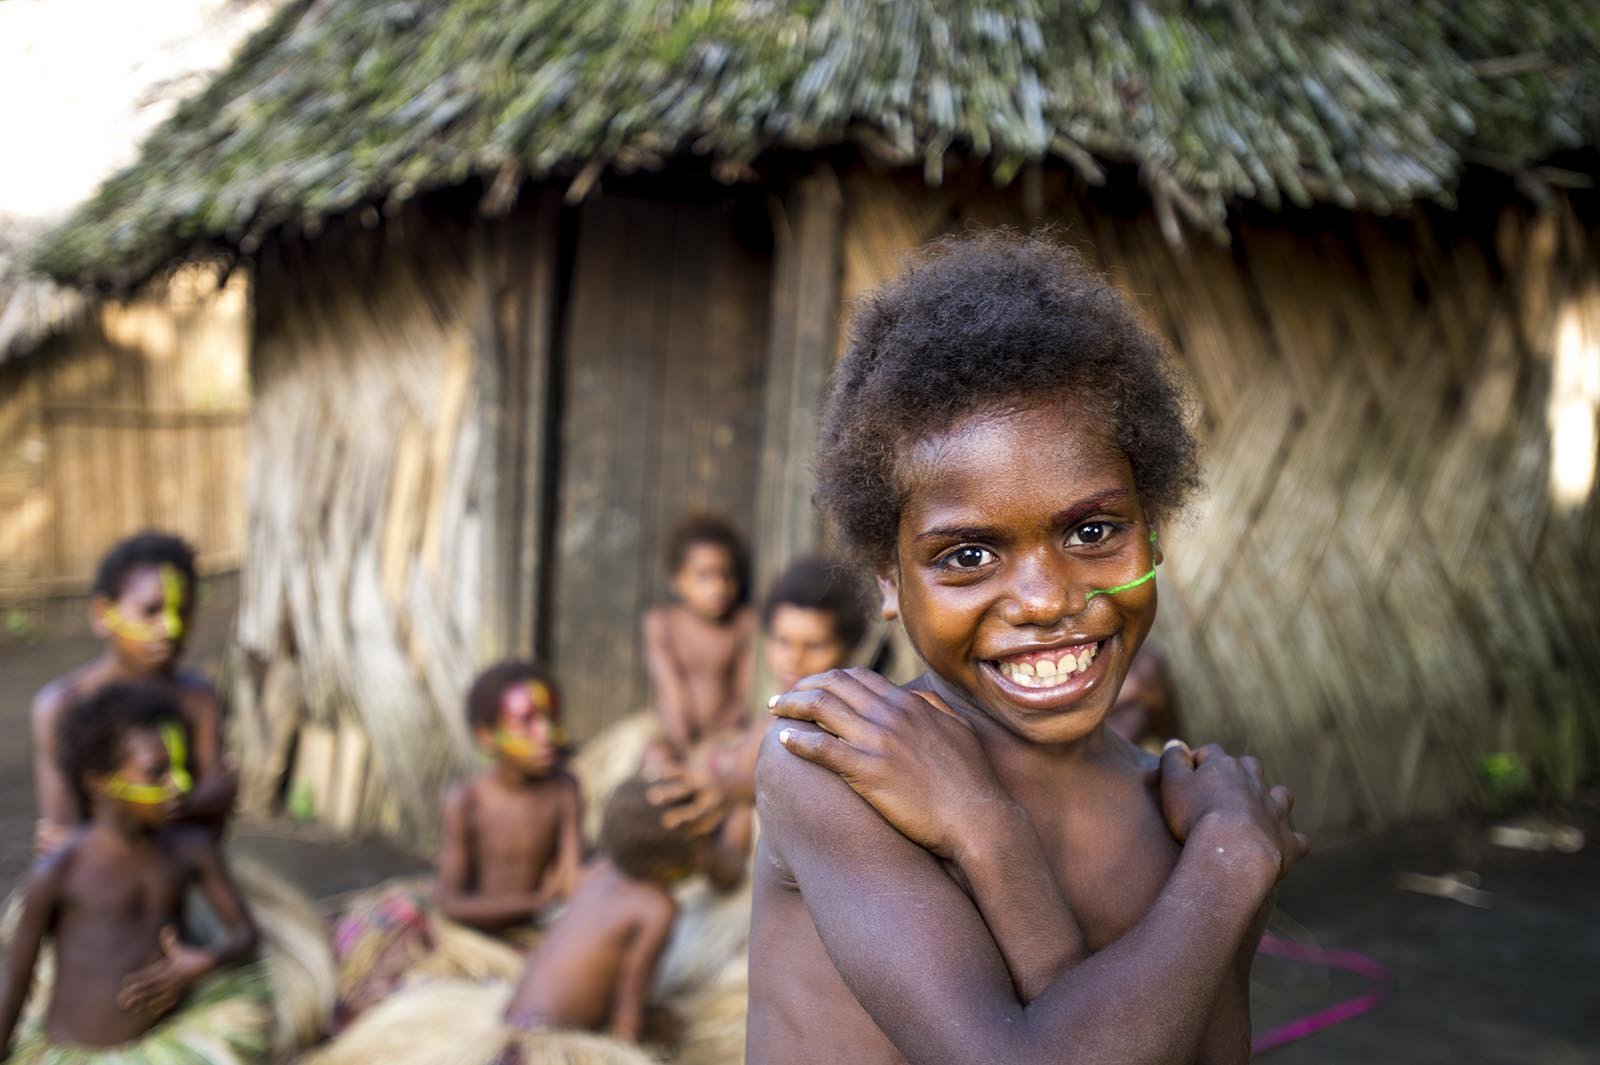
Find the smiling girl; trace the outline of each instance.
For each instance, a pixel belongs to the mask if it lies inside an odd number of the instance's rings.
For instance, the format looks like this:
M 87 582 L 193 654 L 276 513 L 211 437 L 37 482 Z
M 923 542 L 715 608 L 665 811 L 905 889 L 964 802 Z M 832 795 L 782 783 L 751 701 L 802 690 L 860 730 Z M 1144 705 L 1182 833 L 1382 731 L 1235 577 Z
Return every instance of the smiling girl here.
M 876 570 L 887 618 L 899 617 L 927 671 L 904 690 L 867 671 L 828 672 L 777 698 L 757 777 L 763 856 L 756 864 L 748 1059 L 753 1062 L 1171 1062 L 1248 1060 L 1248 965 L 1275 883 L 1306 847 L 1288 825 L 1288 789 L 1268 789 L 1254 760 L 1174 747 L 1158 762 L 1104 727 L 1120 686 L 1155 618 L 1161 525 L 1199 482 L 1195 445 L 1165 352 L 1112 287 L 1070 251 L 1046 241 L 999 234 L 942 242 L 860 309 L 824 415 L 817 495 L 843 540 Z

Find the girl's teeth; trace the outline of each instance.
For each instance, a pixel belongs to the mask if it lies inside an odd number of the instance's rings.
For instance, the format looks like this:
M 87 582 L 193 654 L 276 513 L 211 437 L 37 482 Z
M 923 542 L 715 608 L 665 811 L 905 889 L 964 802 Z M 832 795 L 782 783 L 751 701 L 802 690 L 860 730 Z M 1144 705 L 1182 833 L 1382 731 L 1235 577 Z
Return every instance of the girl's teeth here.
M 1086 646 L 1078 655 L 1063 652 L 1058 659 L 1040 658 L 1030 662 L 1000 662 L 997 667 L 1008 679 L 1022 687 L 1033 688 L 1048 688 L 1063 683 L 1069 678 L 1088 669 L 1097 652 L 1098 644 Z

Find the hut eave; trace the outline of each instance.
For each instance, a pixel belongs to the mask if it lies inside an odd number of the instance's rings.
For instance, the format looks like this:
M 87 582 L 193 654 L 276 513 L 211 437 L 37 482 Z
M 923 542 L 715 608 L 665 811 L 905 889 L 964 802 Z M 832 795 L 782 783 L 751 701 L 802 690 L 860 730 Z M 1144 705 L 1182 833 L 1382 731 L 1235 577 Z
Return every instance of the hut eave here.
M 1029 163 L 1059 158 L 1090 179 L 1102 173 L 1097 160 L 1127 160 L 1159 179 L 1160 199 L 1215 231 L 1232 203 L 1328 202 L 1386 212 L 1419 200 L 1445 201 L 1473 152 L 1520 171 L 1559 151 L 1600 143 L 1600 9 L 1584 0 L 1505 0 L 1397 5 L 1364 0 L 1336 7 L 1300 0 L 1241 7 L 1160 0 L 1133 6 L 992 4 L 979 11 L 960 1 L 824 0 L 819 3 L 664 4 L 627 0 L 358 5 L 295 0 L 146 142 L 141 157 L 45 240 L 35 261 L 56 279 L 124 289 L 202 242 L 235 250 L 288 218 L 324 218 L 405 190 L 484 180 L 576 175 L 576 197 L 608 166 L 624 170 L 683 154 L 705 157 L 718 175 L 737 179 L 764 152 L 851 144 L 938 177 L 947 150 L 984 160 L 1001 184 Z

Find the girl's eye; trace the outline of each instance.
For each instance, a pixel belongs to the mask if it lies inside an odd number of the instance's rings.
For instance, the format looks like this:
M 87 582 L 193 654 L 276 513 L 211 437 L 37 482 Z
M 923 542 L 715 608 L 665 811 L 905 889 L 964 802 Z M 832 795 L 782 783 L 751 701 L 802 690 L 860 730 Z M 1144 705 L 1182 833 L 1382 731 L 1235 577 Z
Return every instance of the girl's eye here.
M 1113 526 L 1105 522 L 1094 521 L 1085 523 L 1077 527 L 1068 538 L 1067 546 L 1095 546 L 1104 543 L 1110 539 L 1114 531 Z
M 980 567 L 995 559 L 994 553 L 984 548 L 973 546 L 964 546 L 953 551 L 942 560 L 941 565 L 946 568 L 960 570 L 965 569 L 969 570 Z

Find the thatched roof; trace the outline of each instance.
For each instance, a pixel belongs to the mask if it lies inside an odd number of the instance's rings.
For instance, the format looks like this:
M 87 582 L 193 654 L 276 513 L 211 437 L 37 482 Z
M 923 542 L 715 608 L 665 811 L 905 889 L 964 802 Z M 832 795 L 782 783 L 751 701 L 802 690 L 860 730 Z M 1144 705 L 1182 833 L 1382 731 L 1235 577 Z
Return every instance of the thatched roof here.
M 684 152 L 708 156 L 723 177 L 738 178 L 769 149 L 854 144 L 896 163 L 921 165 L 937 181 L 948 149 L 987 159 L 1001 182 L 1029 162 L 1056 157 L 1096 180 L 1102 161 L 1137 162 L 1159 205 L 1216 226 L 1233 200 L 1393 209 L 1421 198 L 1446 199 L 1465 163 L 1483 162 L 1514 171 L 1600 138 L 1600 7 L 1591 0 L 1104 0 L 451 0 L 297 0 L 147 142 L 140 161 L 104 186 L 46 245 L 38 260 L 54 276 L 114 286 L 137 282 L 175 258 L 207 249 L 251 249 L 265 232 L 483 176 L 489 209 L 504 207 L 524 178 L 562 177 L 580 195 L 606 167 L 643 168 Z
M 0 214 L 0 364 L 25 353 L 74 321 L 86 308 L 88 301 L 75 290 L 55 284 L 28 269 L 28 249 L 38 235 L 37 226 Z

